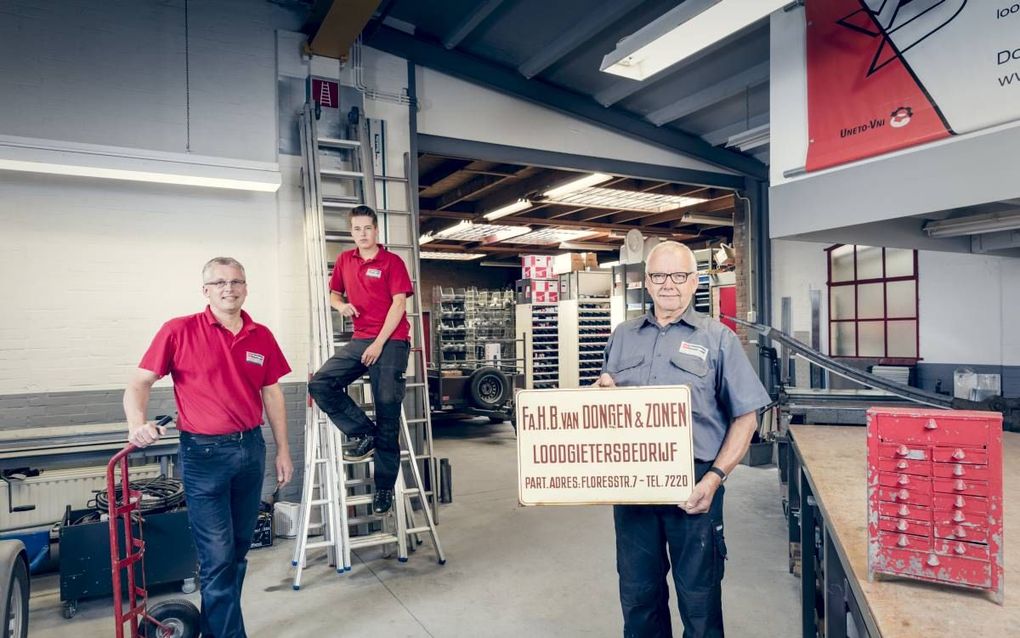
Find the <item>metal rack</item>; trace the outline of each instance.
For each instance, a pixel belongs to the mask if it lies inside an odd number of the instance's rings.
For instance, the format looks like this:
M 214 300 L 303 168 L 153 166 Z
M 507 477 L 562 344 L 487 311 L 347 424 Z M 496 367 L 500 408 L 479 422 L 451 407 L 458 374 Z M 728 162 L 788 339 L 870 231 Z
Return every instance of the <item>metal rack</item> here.
M 591 298 L 561 300 L 559 310 L 560 319 L 558 329 L 560 345 L 559 377 L 559 388 L 575 388 L 590 385 L 598 378 L 601 370 L 605 348 L 611 333 L 610 308 L 611 300 L 607 298 Z
M 491 365 L 513 373 L 517 369 L 516 340 L 514 329 L 514 293 L 510 290 L 494 290 L 470 288 L 455 288 L 436 286 L 433 294 L 434 312 L 434 351 L 438 354 L 433 365 L 442 370 L 473 370 L 482 365 Z
M 560 355 L 558 343 L 559 337 L 559 316 L 557 303 L 537 303 L 535 304 L 521 304 L 517 306 L 517 330 L 518 338 L 524 341 L 525 359 L 531 363 L 526 372 L 525 387 L 529 389 L 546 389 L 559 387 L 559 375 Z
M 644 263 L 624 264 L 612 267 L 612 275 L 613 287 L 611 305 L 611 327 L 615 328 L 619 323 L 646 314 L 653 305 L 644 283 Z

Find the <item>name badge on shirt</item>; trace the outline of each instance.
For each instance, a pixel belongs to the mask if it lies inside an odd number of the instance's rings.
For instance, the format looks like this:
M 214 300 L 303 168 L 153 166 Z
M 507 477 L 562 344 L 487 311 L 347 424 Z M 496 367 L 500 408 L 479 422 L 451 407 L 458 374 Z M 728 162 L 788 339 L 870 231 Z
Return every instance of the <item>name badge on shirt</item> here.
M 708 352 L 707 348 L 701 345 L 690 343 L 685 341 L 681 343 L 679 350 L 680 354 L 686 354 L 698 357 L 703 361 L 707 359 Z
M 369 277 L 376 278 L 380 278 L 383 272 L 379 269 L 371 268 L 366 270 L 366 275 Z
M 264 355 L 248 351 L 246 351 L 246 361 L 260 366 L 264 366 Z

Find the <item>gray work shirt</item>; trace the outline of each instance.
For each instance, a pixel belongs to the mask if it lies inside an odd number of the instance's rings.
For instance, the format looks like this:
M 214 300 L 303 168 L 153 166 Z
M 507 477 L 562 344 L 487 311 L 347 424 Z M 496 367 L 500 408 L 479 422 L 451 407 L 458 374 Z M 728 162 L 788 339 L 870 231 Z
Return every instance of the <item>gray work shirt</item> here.
M 735 418 L 768 405 L 771 400 L 748 359 L 737 336 L 723 324 L 688 307 L 682 316 L 665 327 L 658 325 L 651 310 L 647 315 L 626 321 L 616 327 L 605 350 L 602 372 L 609 373 L 617 386 L 668 385 L 686 384 L 691 388 L 692 404 L 694 453 L 697 460 L 712 461 L 718 454 L 730 425 Z

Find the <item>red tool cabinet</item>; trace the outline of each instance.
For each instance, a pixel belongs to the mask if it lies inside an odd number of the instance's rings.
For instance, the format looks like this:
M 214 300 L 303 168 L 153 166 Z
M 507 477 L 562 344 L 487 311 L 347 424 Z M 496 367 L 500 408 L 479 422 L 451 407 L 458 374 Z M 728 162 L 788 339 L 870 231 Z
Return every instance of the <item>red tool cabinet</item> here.
M 990 412 L 900 408 L 873 408 L 868 410 L 868 481 L 869 581 L 878 573 L 992 591 L 1001 605 L 1003 594 L 1002 415 Z

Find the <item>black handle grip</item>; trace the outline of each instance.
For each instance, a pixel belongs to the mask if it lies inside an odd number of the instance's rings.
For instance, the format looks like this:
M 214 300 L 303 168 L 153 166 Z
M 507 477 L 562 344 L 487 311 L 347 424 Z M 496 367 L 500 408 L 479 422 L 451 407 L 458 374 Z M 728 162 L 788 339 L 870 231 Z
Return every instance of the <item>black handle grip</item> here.
M 36 509 L 36 505 L 23 505 L 21 506 L 16 506 L 10 509 L 12 513 L 17 512 L 25 512 L 32 511 Z
M 167 425 L 173 422 L 174 418 L 172 415 L 157 415 L 155 418 L 155 422 L 157 426 L 162 427 Z

